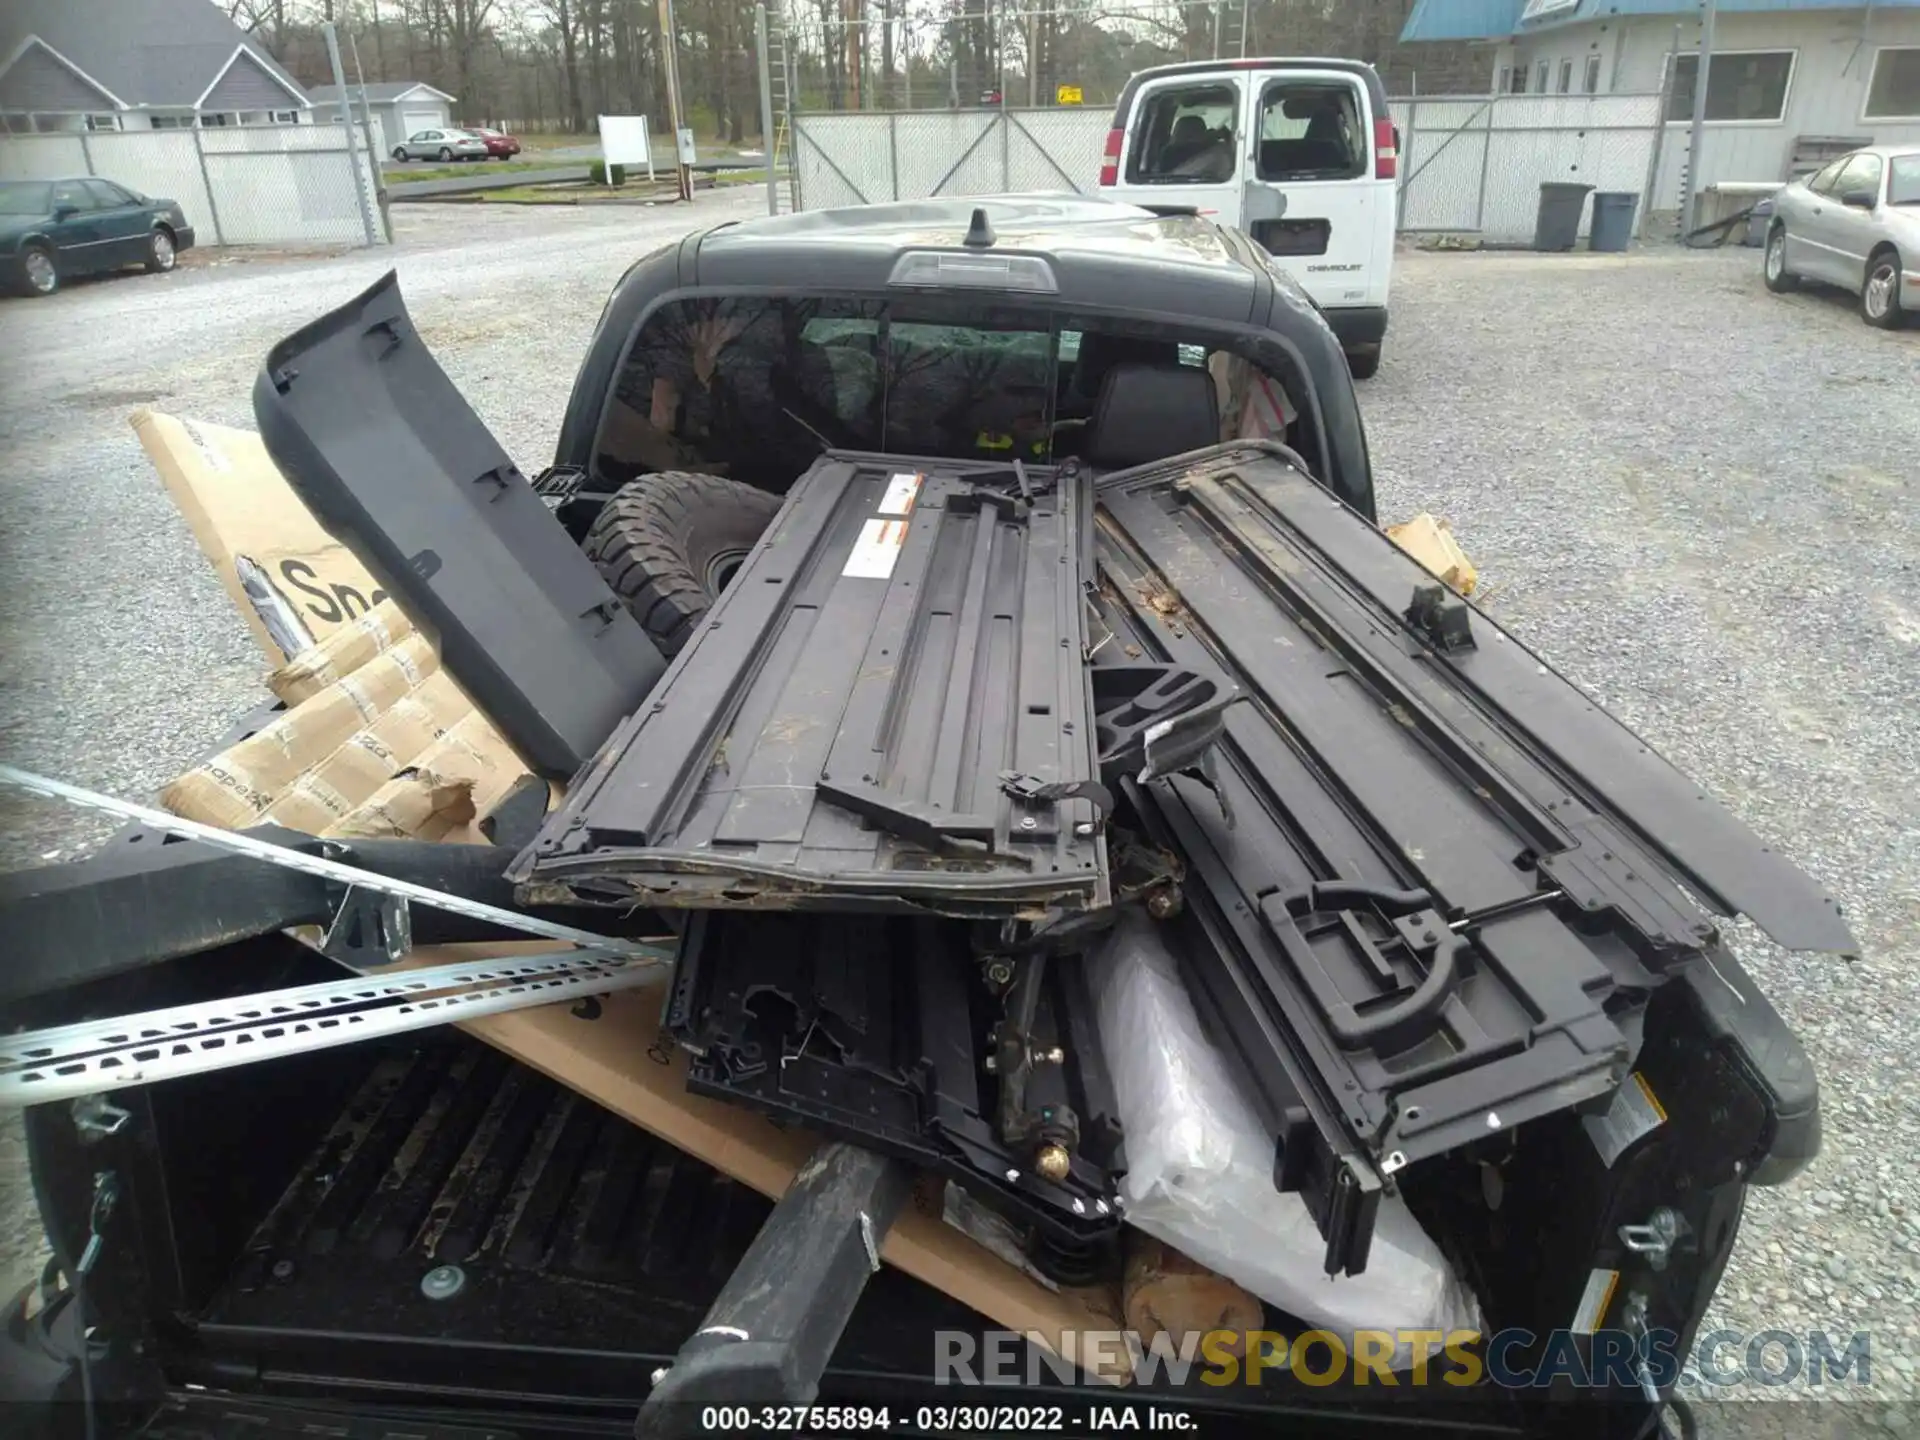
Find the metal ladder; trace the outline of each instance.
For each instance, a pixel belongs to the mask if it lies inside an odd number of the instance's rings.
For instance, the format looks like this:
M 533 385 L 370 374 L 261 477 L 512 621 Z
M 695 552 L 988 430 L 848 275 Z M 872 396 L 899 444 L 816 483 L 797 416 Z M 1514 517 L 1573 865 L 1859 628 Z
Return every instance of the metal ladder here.
M 770 152 L 776 171 L 785 165 L 787 182 L 779 188 L 777 199 L 778 213 L 793 213 L 799 209 L 799 183 L 793 145 L 794 139 L 792 121 L 796 89 L 791 48 L 784 5 L 775 0 L 766 6 L 766 51 L 762 58 L 762 81 L 769 94 L 774 130 L 769 140 Z
M 1244 57 L 1248 54 L 1251 30 L 1250 14 L 1254 0 L 1215 0 L 1214 19 L 1214 59 Z

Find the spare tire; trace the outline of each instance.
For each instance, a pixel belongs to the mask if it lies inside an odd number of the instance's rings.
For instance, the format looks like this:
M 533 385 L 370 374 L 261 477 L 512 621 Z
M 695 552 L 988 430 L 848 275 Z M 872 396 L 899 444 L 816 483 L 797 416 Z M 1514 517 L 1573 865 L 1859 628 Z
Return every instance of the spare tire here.
M 609 499 L 590 528 L 582 548 L 664 654 L 676 655 L 780 508 L 781 498 L 733 480 L 699 473 L 663 472 L 640 475 Z

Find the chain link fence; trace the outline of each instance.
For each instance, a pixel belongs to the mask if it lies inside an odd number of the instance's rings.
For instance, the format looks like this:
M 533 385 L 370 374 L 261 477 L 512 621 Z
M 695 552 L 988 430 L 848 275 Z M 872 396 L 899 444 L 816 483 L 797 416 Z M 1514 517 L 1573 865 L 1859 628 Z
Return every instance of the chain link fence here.
M 288 125 L 173 130 L 27 135 L 0 138 L 0 173 L 13 178 L 48 179 L 79 175 L 98 176 L 144 194 L 178 200 L 201 245 L 326 244 L 365 245 L 370 222 L 376 240 L 386 238 L 379 218 L 377 169 L 362 147 L 350 152 L 344 126 Z

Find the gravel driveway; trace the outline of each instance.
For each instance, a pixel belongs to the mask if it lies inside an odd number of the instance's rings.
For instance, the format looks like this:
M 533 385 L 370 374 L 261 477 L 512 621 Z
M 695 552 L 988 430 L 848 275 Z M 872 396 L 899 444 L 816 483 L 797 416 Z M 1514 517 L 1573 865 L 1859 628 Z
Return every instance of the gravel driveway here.
M 1807 1043 L 1824 1084 L 1826 1154 L 1786 1191 L 1758 1192 L 1709 1328 L 1873 1333 L 1873 1394 L 1911 1393 L 1920 1334 L 1920 849 L 1920 403 L 1920 335 L 1868 331 L 1840 296 L 1764 294 L 1755 251 L 1614 256 L 1405 255 L 1384 369 L 1362 392 L 1385 515 L 1445 514 L 1479 566 L 1492 612 L 1821 878 L 1845 903 L 1867 953 L 1859 963 L 1779 954 L 1744 930 L 1735 937 L 1750 970 Z M 80 286 L 49 302 L 6 304 L 0 372 L 0 566 L 0 744 L 9 759 L 127 796 L 151 794 L 260 694 L 260 660 L 125 424 L 130 409 L 149 403 L 220 423 L 250 425 L 250 379 L 269 343 L 397 262 L 414 315 L 450 374 L 526 469 L 549 455 L 574 366 L 614 277 L 637 254 L 698 220 L 757 213 L 759 194 L 719 192 L 684 210 L 406 210 L 397 255 L 256 263 Z M 1801 1435 L 1905 1432 L 1906 1413 L 1830 1404 L 1708 1420 L 1710 1431 Z M 89 842 L 101 828 L 37 805 L 5 812 L 0 857 L 13 864 Z M 27 1262 L 33 1241 L 15 1130 L 0 1131 L 0 1280 Z

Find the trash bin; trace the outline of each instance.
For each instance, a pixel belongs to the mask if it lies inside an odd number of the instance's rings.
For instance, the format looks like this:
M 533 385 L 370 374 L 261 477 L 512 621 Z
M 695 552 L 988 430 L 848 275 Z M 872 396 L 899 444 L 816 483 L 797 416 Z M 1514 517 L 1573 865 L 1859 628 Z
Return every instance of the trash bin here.
M 1590 228 L 1589 249 L 1596 252 L 1622 252 L 1628 249 L 1632 234 L 1634 216 L 1639 197 L 1636 192 L 1598 192 L 1593 195 L 1593 215 Z
M 1759 248 L 1765 245 L 1767 234 L 1774 211 L 1774 199 L 1766 198 L 1761 200 L 1755 205 L 1749 218 L 1743 244 L 1750 248 Z
M 1534 248 L 1539 251 L 1567 251 L 1573 249 L 1577 241 L 1579 225 L 1587 194 L 1595 187 L 1586 184 L 1569 182 L 1542 182 L 1541 187 Z

